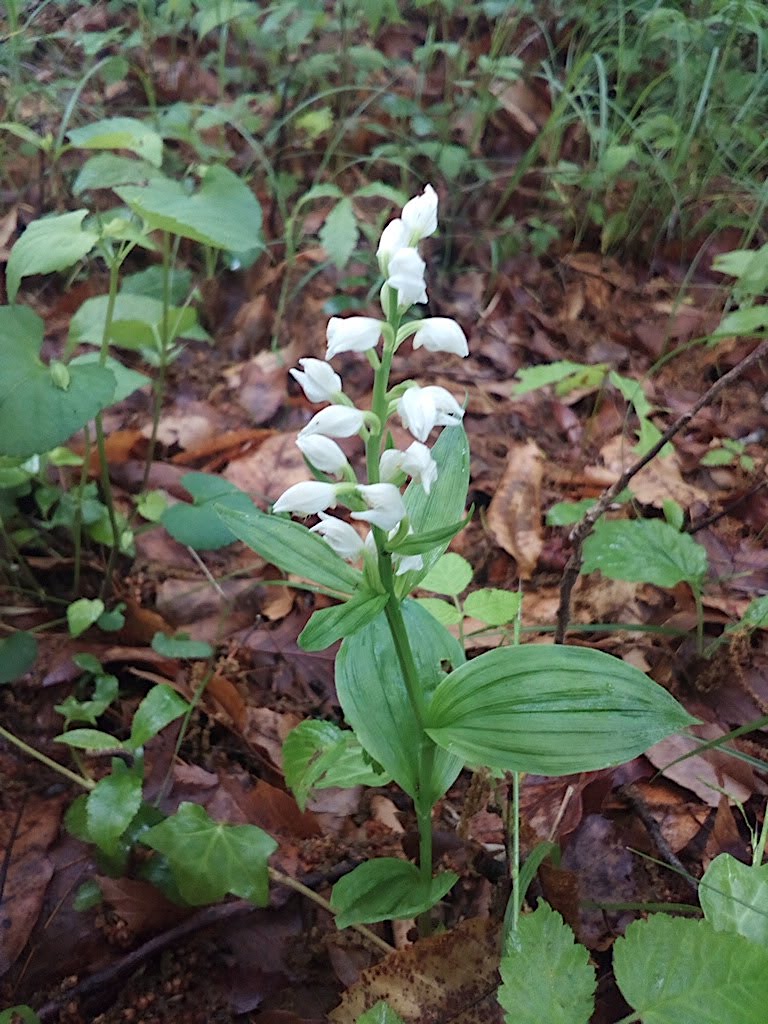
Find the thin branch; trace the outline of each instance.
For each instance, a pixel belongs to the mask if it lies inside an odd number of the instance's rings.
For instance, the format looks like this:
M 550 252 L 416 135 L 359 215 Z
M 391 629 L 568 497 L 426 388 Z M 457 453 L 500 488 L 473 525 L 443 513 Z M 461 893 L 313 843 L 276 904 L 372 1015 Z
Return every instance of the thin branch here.
M 583 543 L 592 531 L 596 522 L 627 486 L 634 476 L 653 460 L 670 440 L 686 427 L 699 411 L 713 403 L 720 393 L 731 385 L 751 367 L 768 355 L 768 341 L 763 341 L 744 359 L 716 381 L 700 399 L 671 424 L 649 451 L 624 471 L 614 484 L 605 490 L 597 502 L 573 530 L 569 538 L 574 547 L 564 571 L 560 589 L 560 602 L 557 615 L 557 626 L 554 643 L 563 644 L 570 620 L 571 595 L 582 565 L 582 553 Z

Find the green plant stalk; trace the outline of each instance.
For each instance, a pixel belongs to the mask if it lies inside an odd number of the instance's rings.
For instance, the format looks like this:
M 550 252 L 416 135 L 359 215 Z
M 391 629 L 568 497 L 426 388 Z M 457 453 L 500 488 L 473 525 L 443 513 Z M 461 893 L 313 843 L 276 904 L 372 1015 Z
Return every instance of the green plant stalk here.
M 88 468 L 90 463 L 91 445 L 90 434 L 87 423 L 84 429 L 84 457 L 77 487 L 77 493 L 78 497 L 75 511 L 73 529 L 74 551 L 74 568 L 72 594 L 75 599 L 79 592 L 82 563 L 82 513 L 83 497 L 88 475 Z
M 0 725 L 0 735 L 10 743 L 29 756 L 35 759 L 81 787 L 89 791 L 95 788 L 96 782 L 79 775 L 65 767 L 29 745 L 4 728 Z
M 169 232 L 163 232 L 162 251 L 162 294 L 163 310 L 158 371 L 153 382 L 153 401 L 152 424 L 141 487 L 142 493 L 146 490 L 148 483 L 155 452 L 165 387 L 168 361 L 167 360 L 169 347 L 170 268 L 171 260 Z
M 520 772 L 512 772 L 512 791 L 513 795 L 512 816 L 512 848 L 511 871 L 512 891 L 511 895 L 512 905 L 512 912 L 511 933 L 516 934 L 518 930 L 520 905 L 522 900 L 518 898 L 518 890 L 520 882 Z
M 0 536 L 10 555 L 10 560 L 18 566 L 18 573 L 38 598 L 46 598 L 44 589 L 37 581 L 27 563 L 4 524 L 2 517 L 0 517 Z M 9 565 L 8 584 L 13 587 L 13 575 Z

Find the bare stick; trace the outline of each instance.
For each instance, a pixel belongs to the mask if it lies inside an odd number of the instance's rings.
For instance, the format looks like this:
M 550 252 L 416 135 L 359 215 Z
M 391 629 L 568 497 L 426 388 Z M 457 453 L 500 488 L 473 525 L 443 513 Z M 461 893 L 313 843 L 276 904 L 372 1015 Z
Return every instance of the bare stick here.
M 763 342 L 739 363 L 717 380 L 697 402 L 671 424 L 649 451 L 624 471 L 614 484 L 605 490 L 597 502 L 571 532 L 569 538 L 574 548 L 565 568 L 560 589 L 560 602 L 557 615 L 557 626 L 554 642 L 560 645 L 564 642 L 570 619 L 571 594 L 582 565 L 582 553 L 583 543 L 592 531 L 595 524 L 637 473 L 652 461 L 672 438 L 685 428 L 699 411 L 712 403 L 720 393 L 732 384 L 752 366 L 768 355 L 768 340 Z

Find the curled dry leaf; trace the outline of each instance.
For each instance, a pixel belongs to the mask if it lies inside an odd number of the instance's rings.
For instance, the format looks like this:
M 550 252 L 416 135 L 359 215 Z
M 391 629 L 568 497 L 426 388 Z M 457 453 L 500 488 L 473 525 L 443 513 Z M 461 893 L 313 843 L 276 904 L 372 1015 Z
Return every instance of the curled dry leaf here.
M 672 499 L 684 508 L 688 508 L 697 501 L 709 504 L 709 496 L 704 490 L 686 482 L 682 477 L 677 455 L 673 453 L 663 458 L 657 458 L 635 475 L 630 484 L 630 489 L 641 504 L 662 508 L 665 500 Z M 610 475 L 609 483 L 613 483 L 627 467 L 636 461 L 637 457 L 626 437 L 620 435 L 613 438 L 602 447 L 601 452 L 605 467 Z
M 499 545 L 516 560 L 520 579 L 529 580 L 534 573 L 543 545 L 542 534 L 541 489 L 544 456 L 540 448 L 533 442 L 513 445 L 508 453 L 506 466 L 488 510 L 487 521 L 494 538 Z

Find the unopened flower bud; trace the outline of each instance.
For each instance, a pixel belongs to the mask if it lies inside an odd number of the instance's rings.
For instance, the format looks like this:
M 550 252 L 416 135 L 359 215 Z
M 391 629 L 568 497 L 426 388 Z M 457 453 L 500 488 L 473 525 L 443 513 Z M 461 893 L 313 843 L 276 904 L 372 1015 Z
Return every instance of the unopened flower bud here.
M 416 303 L 426 303 L 428 300 L 424 275 L 426 268 L 426 264 L 415 249 L 406 247 L 398 250 L 389 260 L 386 284 L 397 293 L 398 308 L 405 309 Z
M 402 209 L 401 219 L 406 229 L 409 241 L 405 244 L 416 245 L 422 239 L 433 234 L 437 227 L 437 219 L 438 197 L 431 185 L 427 183 L 422 194 L 410 199 Z
M 338 476 L 343 475 L 349 464 L 343 451 L 337 443 L 323 434 L 318 433 L 297 437 L 296 444 L 312 466 L 323 472 Z
M 331 405 L 317 413 L 299 433 L 298 437 L 302 438 L 314 434 L 320 434 L 330 437 L 349 437 L 359 433 L 364 424 L 365 418 L 363 412 L 353 407 L 338 405 Z
M 422 346 L 429 351 L 434 352 L 442 351 L 464 357 L 469 354 L 467 339 L 462 329 L 457 322 L 450 318 L 438 317 L 431 317 L 421 321 L 413 337 L 413 348 L 417 349 Z
M 399 489 L 390 482 L 357 486 L 357 491 L 369 507 L 368 511 L 351 512 L 351 518 L 358 520 L 367 521 L 387 531 L 394 529 L 406 515 L 406 509 Z
M 331 360 L 334 356 L 347 351 L 361 352 L 374 348 L 377 344 L 381 334 L 382 322 L 373 318 L 357 316 L 343 318 L 333 317 L 329 320 L 327 328 L 327 345 L 326 360 Z
M 363 555 L 364 541 L 351 525 L 337 518 L 320 512 L 320 522 L 311 528 L 309 532 L 318 533 L 341 558 L 351 562 L 357 561 Z
M 312 402 L 332 401 L 342 390 L 342 384 L 341 379 L 325 361 L 311 358 L 305 358 L 298 360 L 304 372 L 291 368 L 290 373 L 302 388 L 308 400 Z
M 336 485 L 318 481 L 308 481 L 296 484 L 288 488 L 273 505 L 272 509 L 273 513 L 290 512 L 302 516 L 306 516 L 319 513 L 328 508 L 336 507 Z

